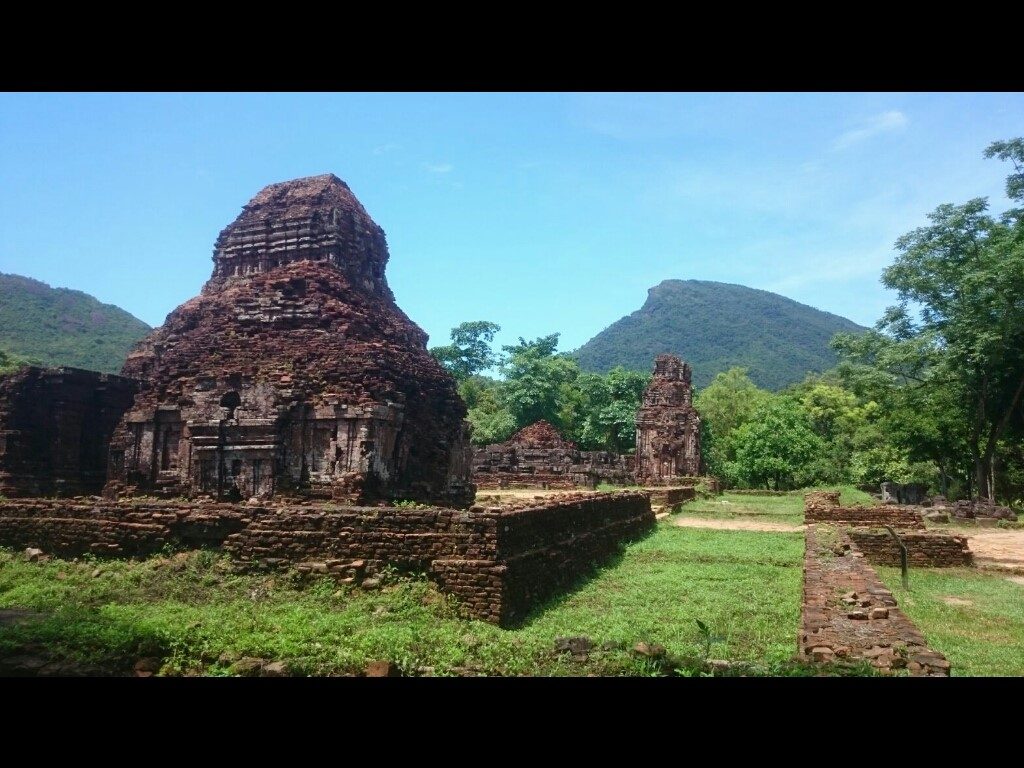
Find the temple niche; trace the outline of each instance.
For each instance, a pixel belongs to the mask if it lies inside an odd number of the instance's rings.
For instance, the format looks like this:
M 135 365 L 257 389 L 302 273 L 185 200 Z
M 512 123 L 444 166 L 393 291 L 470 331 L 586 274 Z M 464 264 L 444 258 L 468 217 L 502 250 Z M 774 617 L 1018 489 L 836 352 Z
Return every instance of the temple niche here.
M 334 499 L 348 503 L 402 499 L 464 507 L 473 501 L 468 421 L 453 378 L 426 352 L 427 335 L 398 308 L 384 274 L 389 255 L 383 230 L 375 224 L 343 181 L 331 174 L 273 184 L 260 191 L 215 241 L 213 274 L 198 296 L 180 306 L 129 354 L 122 375 L 138 380 L 142 388 L 112 437 L 107 494 L 209 495 L 217 499 L 234 500 L 285 494 Z
M 664 484 L 685 477 L 698 476 L 701 470 L 700 435 L 700 418 L 692 404 L 691 367 L 670 354 L 656 357 L 652 381 L 644 392 L 642 405 L 637 414 L 636 477 L 638 483 L 652 485 Z

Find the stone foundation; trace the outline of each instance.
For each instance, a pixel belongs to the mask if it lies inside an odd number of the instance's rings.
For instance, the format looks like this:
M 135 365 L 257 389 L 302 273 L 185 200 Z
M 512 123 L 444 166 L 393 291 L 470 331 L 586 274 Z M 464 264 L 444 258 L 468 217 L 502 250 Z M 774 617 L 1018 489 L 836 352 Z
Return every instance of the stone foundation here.
M 861 554 L 852 547 L 845 529 L 827 528 L 832 534 L 827 542 L 819 526 L 811 525 L 806 528 L 806 542 L 801 632 L 798 640 L 799 654 L 814 661 L 824 662 L 845 659 L 864 659 L 883 672 L 905 668 L 914 676 L 949 676 L 950 665 L 943 655 L 929 648 L 925 637 L 897 606 L 896 600 Z
M 908 564 L 913 567 L 968 567 L 973 565 L 973 556 L 968 546 L 967 537 L 942 533 L 926 532 L 928 533 L 903 533 L 899 535 L 908 552 Z M 861 551 L 870 562 L 877 565 L 900 566 L 901 560 L 899 547 L 887 531 L 852 529 L 849 534 L 853 544 Z
M 608 494 L 569 495 L 501 507 L 474 507 L 469 510 L 442 508 L 350 507 L 327 505 L 272 506 L 213 503 L 186 505 L 167 502 L 32 499 L 0 502 L 0 544 L 18 548 L 34 546 L 57 555 L 137 556 L 157 552 L 167 544 L 222 547 L 244 568 L 274 569 L 295 566 L 304 571 L 333 574 L 345 581 L 372 575 L 388 564 L 405 571 L 429 572 L 443 590 L 458 597 L 466 615 L 507 626 L 519 622 L 544 598 L 572 584 L 597 562 L 617 552 L 621 542 L 641 536 L 655 524 L 648 494 L 639 491 Z
M 45 368 L 30 366 L 0 378 L 0 496 L 17 497 L 49 495 L 64 496 L 99 493 L 106 481 L 108 441 L 123 414 L 128 408 L 137 389 L 136 382 L 122 377 L 69 367 Z

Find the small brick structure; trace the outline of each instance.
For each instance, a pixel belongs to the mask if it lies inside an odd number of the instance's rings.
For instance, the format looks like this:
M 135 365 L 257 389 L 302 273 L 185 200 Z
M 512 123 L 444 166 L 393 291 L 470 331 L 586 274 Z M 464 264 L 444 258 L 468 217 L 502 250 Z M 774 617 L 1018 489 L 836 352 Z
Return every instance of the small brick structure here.
M 28 366 L 0 377 L 0 496 L 16 497 L 48 495 L 65 496 L 99 493 L 106 481 L 108 442 L 121 417 L 131 404 L 138 386 L 135 381 L 118 376 L 69 367 L 48 368 Z
M 688 486 L 672 487 L 657 487 L 648 489 L 651 500 L 651 504 L 653 508 L 672 508 L 696 498 L 696 490 L 695 486 L 689 485 Z
M 968 541 L 965 536 L 934 532 L 904 532 L 899 535 L 908 552 L 908 562 L 909 566 L 928 567 L 968 567 L 973 565 L 973 556 L 968 546 Z M 850 540 L 859 549 L 872 564 L 898 567 L 901 563 L 900 548 L 886 530 L 856 529 L 849 531 Z
M 877 527 L 885 525 L 900 529 L 924 529 L 923 520 L 917 513 L 907 508 L 892 505 L 871 507 L 859 506 L 842 507 L 839 501 L 840 493 L 829 491 L 813 491 L 805 494 L 804 514 L 806 523 L 820 522 L 846 526 L 862 526 Z
M 33 499 L 0 501 L 0 544 L 13 547 L 36 547 L 58 555 L 138 556 L 157 552 L 167 544 L 220 547 L 231 554 L 241 568 L 270 569 L 297 567 L 300 571 L 331 574 L 348 581 L 375 574 L 386 565 L 430 574 L 443 590 L 458 597 L 466 615 L 507 626 L 519 623 L 538 602 L 571 584 L 597 563 L 616 553 L 622 542 L 645 535 L 655 523 L 648 493 L 625 491 L 600 494 L 567 494 L 543 500 L 465 510 L 434 507 L 355 507 L 325 504 L 285 506 L 216 503 L 190 504 L 135 499 L 122 501 Z
M 891 592 L 879 579 L 875 571 L 852 545 L 845 529 L 841 527 L 830 528 L 835 540 L 826 544 L 819 525 L 807 525 L 805 533 L 806 538 L 802 616 L 798 647 L 800 656 L 814 661 L 825 662 L 843 659 L 863 659 L 884 672 L 906 668 L 912 676 L 949 676 L 950 665 L 944 655 L 930 648 L 923 634 L 899 608 Z
M 505 442 L 475 448 L 473 455 L 473 480 L 477 488 L 486 490 L 520 488 L 571 490 L 579 488 L 593 489 L 601 482 L 624 485 L 632 482 L 634 457 L 603 451 L 581 451 L 570 441 L 565 440 L 553 425 L 542 420 L 520 430 Z

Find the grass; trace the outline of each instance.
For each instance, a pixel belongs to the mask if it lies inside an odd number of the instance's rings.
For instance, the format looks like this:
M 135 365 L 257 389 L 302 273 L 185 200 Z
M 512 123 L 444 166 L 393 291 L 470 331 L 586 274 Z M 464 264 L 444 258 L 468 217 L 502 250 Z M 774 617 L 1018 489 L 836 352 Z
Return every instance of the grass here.
M 426 578 L 392 578 L 378 592 L 338 587 L 327 579 L 303 584 L 288 575 L 234 574 L 225 556 L 207 550 L 131 561 L 58 560 L 30 563 L 22 555 L 0 549 L 0 606 L 40 610 L 46 617 L 0 628 L 0 657 L 39 647 L 47 654 L 125 672 L 141 656 L 162 657 L 164 674 L 228 674 L 230 661 L 246 655 L 285 661 L 296 673 L 322 675 L 359 673 L 370 661 L 388 659 L 411 674 L 568 675 L 592 674 L 641 675 L 658 673 L 657 665 L 630 652 L 636 642 L 661 643 L 672 657 L 702 660 L 705 648 L 696 620 L 701 619 L 720 640 L 711 646 L 711 657 L 756 662 L 765 670 L 799 675 L 785 661 L 794 654 L 798 626 L 803 542 L 800 535 L 687 529 L 662 524 L 644 540 L 625 546 L 620 556 L 575 589 L 536 609 L 521 628 L 508 630 L 458 617 L 452 600 L 441 595 Z M 583 635 L 608 648 L 580 661 L 553 651 L 556 637 Z
M 945 654 L 950 662 L 953 676 L 1024 676 L 1024 586 L 1011 582 L 1004 576 L 966 568 L 950 569 L 912 569 L 910 573 L 910 591 L 902 590 L 899 568 L 877 567 L 880 576 L 896 597 L 901 608 L 918 626 L 928 639 L 929 645 Z
M 806 490 L 840 490 L 841 494 L 840 500 L 843 505 L 864 504 L 871 504 L 875 502 L 870 495 L 851 486 L 841 486 L 818 489 L 803 489 L 780 496 L 763 496 L 725 492 L 720 496 L 686 503 L 681 509 L 685 516 L 704 517 L 715 519 L 743 519 L 769 521 L 794 525 L 803 524 L 803 495 Z

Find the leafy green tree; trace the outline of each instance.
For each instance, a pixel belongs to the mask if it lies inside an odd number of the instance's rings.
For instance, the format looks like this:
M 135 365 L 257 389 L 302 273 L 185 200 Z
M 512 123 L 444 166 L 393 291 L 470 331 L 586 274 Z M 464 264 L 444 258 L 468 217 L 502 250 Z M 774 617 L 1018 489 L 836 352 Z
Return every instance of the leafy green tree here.
M 807 470 L 823 447 L 823 441 L 814 433 L 811 419 L 798 402 L 784 396 L 776 396 L 763 403 L 747 422 L 736 428 L 730 437 L 736 459 L 731 463 L 732 474 L 753 486 L 773 487 L 779 489 L 795 487 L 796 481 L 808 479 Z
M 740 478 L 731 476 L 730 467 L 736 458 L 730 437 L 737 428 L 750 421 L 757 410 L 772 397 L 771 393 L 758 388 L 748 376 L 748 369 L 741 367 L 734 367 L 717 375 L 710 384 L 698 393 L 693 403 L 702 419 L 702 455 L 710 472 L 730 482 L 736 482 Z
M 560 428 L 564 427 L 563 411 L 568 404 L 572 394 L 572 388 L 580 374 L 579 368 L 575 361 L 564 355 L 555 354 L 559 333 L 528 342 L 520 337 L 519 344 L 502 347 L 508 356 L 500 367 L 505 380 L 500 391 L 500 404 L 512 415 L 517 429 L 543 419 Z
M 462 323 L 450 331 L 451 345 L 433 347 L 429 351 L 459 382 L 467 379 L 497 365 L 500 361 L 491 348 L 495 334 L 501 330 L 499 325 L 488 321 L 472 321 Z
M 30 363 L 19 357 L 9 353 L 0 348 L 0 374 L 10 373 L 25 365 Z
M 997 220 L 987 214 L 988 200 L 979 197 L 961 205 L 943 204 L 928 216 L 931 223 L 900 237 L 896 244 L 898 255 L 893 265 L 883 272 L 882 283 L 898 293 L 899 304 L 890 308 L 876 326 L 876 332 L 859 341 L 840 335 L 834 346 L 850 360 L 876 367 L 883 376 L 908 379 L 923 390 L 924 400 L 937 401 L 943 389 L 961 399 L 952 407 L 960 419 L 959 432 L 967 446 L 972 470 L 969 491 L 994 501 L 994 458 L 1000 441 L 1024 397 L 1024 219 L 1021 208 L 1010 209 Z M 1007 195 L 1016 202 L 1024 202 L 1024 139 L 990 144 L 985 156 L 1011 160 L 1016 171 L 1007 178 Z
M 578 394 L 571 422 L 567 419 L 572 439 L 584 450 L 604 450 L 623 453 L 635 451 L 636 431 L 636 414 L 640 406 L 643 392 L 650 380 L 650 374 L 627 370 L 618 365 L 605 375 L 581 373 L 576 382 L 575 389 Z

